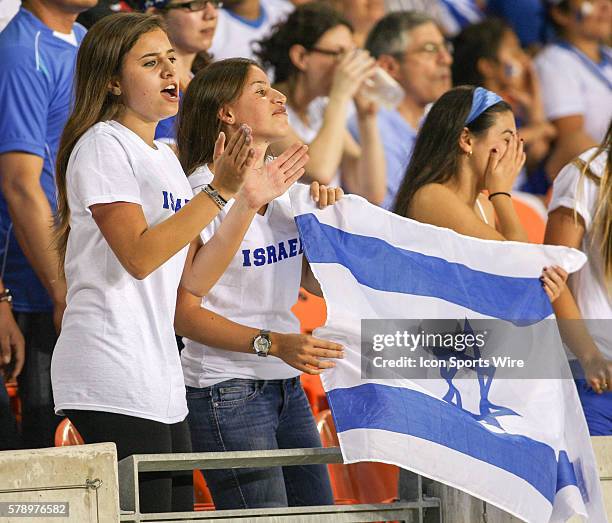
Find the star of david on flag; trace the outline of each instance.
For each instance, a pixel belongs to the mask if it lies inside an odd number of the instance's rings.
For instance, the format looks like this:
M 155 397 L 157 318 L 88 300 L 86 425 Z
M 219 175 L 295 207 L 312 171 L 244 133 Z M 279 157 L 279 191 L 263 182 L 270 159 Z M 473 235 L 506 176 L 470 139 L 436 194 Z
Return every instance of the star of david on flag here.
M 474 373 L 474 379 L 457 380 L 452 371 L 437 370 L 438 379 L 362 379 L 361 319 L 442 318 L 464 319 L 463 328 L 469 330 L 478 319 L 536 324 L 553 317 L 552 308 L 539 280 L 542 267 L 558 264 L 571 273 L 579 269 L 587 258 L 578 251 L 561 247 L 490 241 L 466 237 L 449 230 L 402 218 L 370 204 L 357 196 L 348 196 L 325 210 L 317 210 L 308 196 L 308 187 L 297 184 L 290 192 L 295 219 L 312 272 L 319 281 L 327 304 L 327 323 L 313 335 L 343 344 L 346 357 L 322 375 L 345 463 L 376 461 L 397 465 L 462 490 L 531 523 L 564 522 L 575 513 L 594 523 L 606 522 L 595 459 L 581 406 L 572 379 L 498 379 L 495 371 Z M 569 372 L 562 344 L 555 327 L 554 359 Z

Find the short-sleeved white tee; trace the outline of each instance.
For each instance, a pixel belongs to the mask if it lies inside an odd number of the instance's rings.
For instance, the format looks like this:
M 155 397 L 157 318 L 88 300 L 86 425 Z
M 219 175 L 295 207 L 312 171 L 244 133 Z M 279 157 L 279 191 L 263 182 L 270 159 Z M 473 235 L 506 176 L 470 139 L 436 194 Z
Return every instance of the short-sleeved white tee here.
M 602 240 L 593 229 L 593 221 L 597 206 L 599 191 L 599 185 L 587 176 L 582 177 L 580 170 L 575 164 L 569 164 L 559 174 L 554 181 L 552 198 L 549 207 L 549 213 L 560 207 L 575 210 L 585 221 L 585 232 L 581 248 L 588 256 L 588 260 L 581 270 L 570 276 L 569 285 L 583 317 L 588 320 L 612 320 L 612 298 L 607 294 L 601 250 Z M 608 358 L 612 358 L 612 331 L 610 327 L 612 321 L 592 322 L 588 321 L 588 326 L 595 342 Z M 601 177 L 606 165 L 608 155 L 604 150 L 590 164 L 590 171 L 596 176 Z M 593 156 L 596 149 L 591 149 L 579 156 L 583 161 L 588 162 Z
M 141 205 L 147 222 L 151 227 L 170 217 L 191 199 L 192 192 L 176 156 L 167 145 L 155 141 L 156 149 L 152 148 L 133 132 L 115 121 L 97 123 L 84 134 L 72 151 L 67 170 L 68 203 L 71 213 L 65 268 L 68 288 L 66 309 L 59 338 L 53 354 L 51 373 L 56 413 L 66 409 L 105 411 L 168 423 L 180 422 L 187 414 L 184 383 L 173 328 L 177 290 L 187 254 L 187 246 L 142 281 L 132 277 L 119 262 L 92 217 L 90 205 L 122 201 Z
M 260 0 L 261 15 L 258 21 L 251 22 L 242 18 L 223 8 L 219 10 L 217 26 L 210 50 L 214 60 L 220 60 L 235 57 L 240 57 L 256 59 L 253 50 L 253 44 L 268 36 L 275 25 L 284 21 L 294 8 L 293 4 L 286 0 Z
M 314 141 L 323 126 L 326 109 L 329 102 L 329 97 L 317 97 L 308 105 L 307 112 L 308 124 L 303 121 L 295 110 L 287 104 L 286 108 L 289 124 L 299 138 L 307 145 Z M 340 186 L 341 182 L 341 173 L 339 168 L 333 178 L 328 185 L 333 186 Z M 349 118 L 355 114 L 356 110 L 353 101 L 349 105 L 347 117 L 347 127 Z
M 603 49 L 604 55 L 608 57 L 603 64 L 588 64 L 588 58 L 581 59 L 577 52 L 553 43 L 547 47 L 535 58 L 535 64 L 541 83 L 543 103 L 547 118 L 553 120 L 574 115 L 583 115 L 585 130 L 596 142 L 601 142 L 605 136 L 612 113 L 612 90 L 609 86 L 612 81 L 612 52 L 609 47 Z M 595 68 L 599 73 L 595 73 Z
M 236 254 L 223 275 L 202 301 L 202 306 L 240 324 L 255 328 L 284 333 L 299 333 L 299 322 L 290 309 L 297 301 L 300 285 L 303 254 L 288 195 L 284 195 L 270 202 L 264 215 L 256 214 Z M 301 373 L 278 358 L 271 356 L 263 358 L 255 354 L 229 351 L 209 346 L 184 338 L 185 347 L 181 354 L 185 383 L 190 386 L 201 388 L 234 378 L 267 380 L 274 379 L 285 379 L 297 376 Z M 204 185 L 211 182 L 214 177 L 207 167 L 202 167 L 188 178 L 195 193 Z M 201 233 L 203 242 L 208 241 L 218 229 L 233 203 L 231 199 L 214 221 Z

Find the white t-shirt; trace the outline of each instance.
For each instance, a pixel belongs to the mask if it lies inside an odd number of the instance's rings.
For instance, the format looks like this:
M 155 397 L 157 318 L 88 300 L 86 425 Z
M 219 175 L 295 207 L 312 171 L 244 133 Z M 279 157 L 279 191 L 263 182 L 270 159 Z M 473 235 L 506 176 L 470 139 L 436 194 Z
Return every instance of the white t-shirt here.
M 297 300 L 301 281 L 302 249 L 292 212 L 289 197 L 286 193 L 268 205 L 265 215 L 256 214 L 236 254 L 224 274 L 202 301 L 202 306 L 240 324 L 255 328 L 285 333 L 300 333 L 299 321 L 290 310 Z M 184 337 L 185 347 L 181 354 L 185 383 L 190 386 L 201 388 L 234 378 L 267 380 L 292 378 L 301 373 L 275 356 L 263 358 L 253 353 L 234 352 L 204 345 Z M 208 167 L 201 167 L 188 178 L 195 193 L 200 191 L 201 186 L 212 181 L 213 176 Z M 201 233 L 203 242 L 208 241 L 218 229 L 233 203 L 231 199 L 214 221 Z
M 596 64 L 576 52 L 554 44 L 546 47 L 535 59 L 535 64 L 541 83 L 544 107 L 547 118 L 551 120 L 574 115 L 583 115 L 585 130 L 595 141 L 601 142 L 605 136 L 612 113 L 612 90 L 609 86 L 612 81 L 612 53 L 609 47 L 603 49 L 608 58 L 601 64 Z
M 585 221 L 585 231 L 581 248 L 588 256 L 588 260 L 581 270 L 570 276 L 569 285 L 583 317 L 588 320 L 612 320 L 612 298 L 607 294 L 601 252 L 602 238 L 592 238 L 597 233 L 593 229 L 593 220 L 596 210 L 599 192 L 599 185 L 587 176 L 582 177 L 580 170 L 576 165 L 569 164 L 559 174 L 554 181 L 552 198 L 549 207 L 549 213 L 560 207 L 575 210 Z M 612 321 L 587 321 L 588 327 L 597 345 L 608 358 L 612 358 L 612 329 L 609 328 Z M 590 163 L 590 169 L 593 174 L 601 178 L 604 171 L 608 156 L 605 150 Z M 595 149 L 591 149 L 580 156 L 583 161 L 588 162 L 594 154 Z
M 84 134 L 72 151 L 67 170 L 68 201 L 71 214 L 65 269 L 68 287 L 67 306 L 63 319 L 61 333 L 53 354 L 51 373 L 56 413 L 68 409 L 103 411 L 139 417 L 170 424 L 183 420 L 187 414 L 185 390 L 173 326 L 177 290 L 186 258 L 187 246 L 143 280 L 137 280 L 124 269 L 98 228 L 89 209 L 93 204 L 123 201 L 141 205 L 148 225 L 153 226 L 170 217 L 192 198 L 192 191 L 175 154 L 167 145 L 155 141 L 157 149 L 152 148 L 133 132 L 115 121 L 97 123 Z
M 254 22 L 242 18 L 223 8 L 219 10 L 218 20 L 210 52 L 215 60 L 237 57 L 256 59 L 252 48 L 252 44 L 268 36 L 275 25 L 284 21 L 294 8 L 293 4 L 286 0 L 260 0 L 260 18 Z
M 289 123 L 292 128 L 299 138 L 307 145 L 311 143 L 317 136 L 324 123 L 325 111 L 330 98 L 326 97 L 317 97 L 308 105 L 307 112 L 308 123 L 305 123 L 289 105 L 286 105 L 286 109 Z M 328 186 L 339 187 L 341 183 L 341 174 L 339 168 Z M 348 119 L 357 112 L 354 103 L 351 101 L 348 108 L 346 121 L 348 127 Z

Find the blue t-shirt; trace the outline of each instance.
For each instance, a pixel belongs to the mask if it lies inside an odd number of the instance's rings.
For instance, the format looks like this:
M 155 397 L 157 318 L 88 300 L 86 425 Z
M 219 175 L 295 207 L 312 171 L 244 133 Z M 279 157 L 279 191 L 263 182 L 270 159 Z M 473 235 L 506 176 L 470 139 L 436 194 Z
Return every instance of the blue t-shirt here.
M 10 152 L 23 152 L 39 156 L 44 160 L 40 183 L 54 212 L 56 208 L 55 162 L 62 132 L 71 108 L 74 67 L 78 47 L 62 39 L 30 12 L 23 7 L 0 34 L 0 149 L 0 154 Z M 4 195 L 0 192 L 0 274 L 6 287 L 10 288 L 14 297 L 13 303 L 15 310 L 25 312 L 43 312 L 52 310 L 52 303 L 45 289 L 30 266 L 16 240 Z M 78 44 L 83 38 L 87 30 L 75 23 L 73 29 Z
M 163 141 L 167 143 L 176 141 L 176 116 L 172 116 L 159 122 L 156 128 L 155 135 L 155 140 Z
M 393 207 L 396 195 L 403 179 L 413 151 L 417 133 L 397 110 L 381 108 L 377 116 L 377 123 L 385 154 L 387 185 L 386 195 L 381 206 L 389 211 Z M 350 132 L 356 141 L 360 141 L 357 119 L 354 115 L 349 121 L 348 127 Z

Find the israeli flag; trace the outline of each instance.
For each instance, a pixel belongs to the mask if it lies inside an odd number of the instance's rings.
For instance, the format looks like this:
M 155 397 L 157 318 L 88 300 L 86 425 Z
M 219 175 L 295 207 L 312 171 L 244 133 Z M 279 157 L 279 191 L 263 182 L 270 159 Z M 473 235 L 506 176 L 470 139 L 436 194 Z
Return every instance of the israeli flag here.
M 371 205 L 358 196 L 347 196 L 336 205 L 316 211 L 305 186 L 297 184 L 290 192 L 294 215 L 313 274 L 319 280 L 328 308 L 326 325 L 314 332 L 316 336 L 343 344 L 347 355 L 321 377 L 332 410 L 345 462 L 376 461 L 397 465 L 465 491 L 530 523 L 563 522 L 576 513 L 595 523 L 606 522 L 593 449 L 574 384 L 571 379 L 485 379 L 456 380 L 441 375 L 438 379 L 361 379 L 361 319 L 434 318 L 493 318 L 518 322 L 522 319 L 538 322 L 552 316 L 552 308 L 539 280 L 543 267 L 557 264 L 572 272 L 580 268 L 586 260 L 581 252 L 567 248 L 481 240 L 460 235 L 452 231 L 405 219 Z M 560 339 L 556 344 L 557 360 L 570 376 Z

